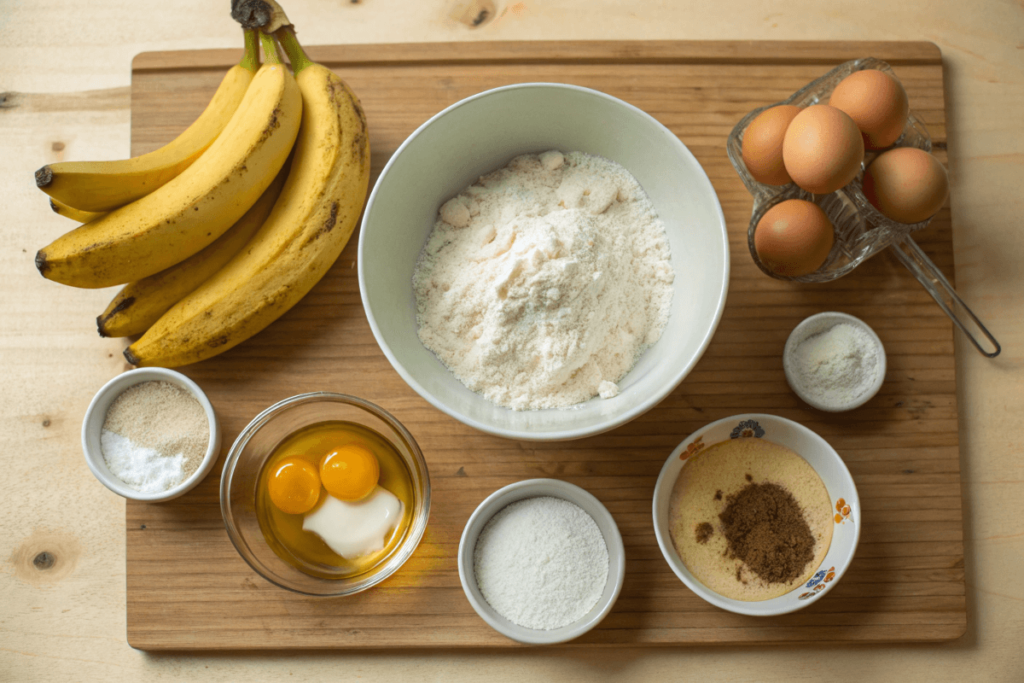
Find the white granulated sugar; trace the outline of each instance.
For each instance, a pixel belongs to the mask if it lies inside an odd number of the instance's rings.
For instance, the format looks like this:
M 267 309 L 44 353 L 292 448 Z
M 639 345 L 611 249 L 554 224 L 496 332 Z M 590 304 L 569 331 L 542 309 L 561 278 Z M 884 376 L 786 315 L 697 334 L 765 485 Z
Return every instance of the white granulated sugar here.
M 157 450 L 138 445 L 127 438 L 104 428 L 101 432 L 101 451 L 108 468 L 112 474 L 131 488 L 142 493 L 154 493 L 166 491 L 182 482 L 185 475 L 185 455 L 181 453 L 170 456 L 163 455 Z
M 534 497 L 515 502 L 498 512 L 481 531 L 474 550 L 474 571 L 477 583 L 488 604 L 505 618 L 522 627 L 543 630 L 551 630 L 571 624 L 584 616 L 596 605 L 604 590 L 609 572 L 609 557 L 603 535 L 592 517 L 574 503 L 552 497 Z
M 872 336 L 859 327 L 846 323 L 840 323 L 802 340 L 792 351 L 791 369 L 801 390 L 823 405 L 838 409 L 857 402 L 871 390 L 881 370 L 879 349 Z
M 667 322 L 672 299 L 674 273 L 665 228 L 639 183 L 622 167 L 605 159 L 576 152 L 553 151 L 514 158 L 508 166 L 485 176 L 441 206 L 437 222 L 419 258 L 414 277 L 420 339 L 468 388 L 503 406 L 518 410 L 568 407 L 598 395 L 611 399 L 619 392 L 616 385 L 646 349 L 658 341 Z

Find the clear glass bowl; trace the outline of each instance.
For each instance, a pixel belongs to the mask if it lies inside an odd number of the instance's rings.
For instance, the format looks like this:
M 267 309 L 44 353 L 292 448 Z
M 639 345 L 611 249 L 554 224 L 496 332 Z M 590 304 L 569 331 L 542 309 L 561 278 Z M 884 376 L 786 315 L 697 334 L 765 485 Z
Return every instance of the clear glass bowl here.
M 430 505 L 430 487 L 427 467 L 421 451 L 411 434 L 389 413 L 368 401 L 342 394 L 319 392 L 299 395 L 283 400 L 260 413 L 239 435 L 227 456 L 222 475 L 220 494 L 221 511 L 229 538 L 243 559 L 262 577 L 276 585 L 302 594 L 327 597 L 348 595 L 362 591 L 383 581 L 400 568 L 416 549 L 426 528 Z M 322 578 L 305 573 L 281 559 L 268 544 L 259 525 L 256 509 L 257 484 L 262 467 L 278 445 L 291 434 L 307 426 L 328 421 L 347 421 L 372 429 L 380 434 L 397 450 L 409 472 L 414 493 L 412 521 L 393 551 L 365 573 L 341 578 Z
M 782 280 L 814 283 L 831 281 L 848 274 L 860 264 L 883 249 L 891 247 L 895 256 L 910 270 L 940 306 L 982 354 L 992 358 L 1000 353 L 1000 345 L 959 296 L 945 277 L 914 241 L 910 234 L 927 226 L 932 219 L 913 224 L 904 224 L 887 218 L 868 202 L 862 188 L 864 170 L 883 150 L 867 151 L 859 173 L 849 184 L 833 193 L 818 195 L 805 191 L 792 183 L 782 186 L 772 186 L 755 181 L 742 160 L 742 145 L 744 133 L 754 118 L 770 107 L 787 104 L 803 107 L 828 103 L 832 92 L 841 81 L 856 71 L 871 69 L 882 71 L 899 80 L 888 64 L 872 57 L 845 62 L 799 90 L 785 100 L 753 110 L 734 127 L 727 140 L 727 153 L 732 164 L 754 199 L 754 206 L 748 229 L 748 248 L 755 263 L 768 276 Z M 796 198 L 811 201 L 822 208 L 834 226 L 835 240 L 832 250 L 821 267 L 813 273 L 795 277 L 775 274 L 760 261 L 754 245 L 754 231 L 765 212 L 782 201 Z M 892 147 L 914 147 L 930 152 L 933 145 L 925 125 L 910 112 L 902 134 Z

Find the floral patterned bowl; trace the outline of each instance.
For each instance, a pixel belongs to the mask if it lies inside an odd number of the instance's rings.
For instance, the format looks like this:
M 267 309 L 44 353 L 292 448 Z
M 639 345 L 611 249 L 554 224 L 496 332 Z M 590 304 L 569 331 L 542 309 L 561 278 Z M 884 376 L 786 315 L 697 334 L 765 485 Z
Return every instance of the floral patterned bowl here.
M 658 544 L 669 566 L 688 588 L 711 604 L 735 613 L 756 616 L 772 616 L 797 611 L 825 595 L 845 573 L 854 555 L 859 539 L 861 523 L 859 499 L 853 479 L 839 455 L 825 440 L 807 427 L 786 418 L 765 414 L 743 414 L 716 421 L 691 434 L 671 454 L 662 469 L 655 487 L 653 502 L 653 521 Z M 690 573 L 677 552 L 670 533 L 669 508 L 671 494 L 677 479 L 690 458 L 709 446 L 726 440 L 745 438 L 765 439 L 795 451 L 811 465 L 823 482 L 833 503 L 834 530 L 829 550 L 809 581 L 784 595 L 767 600 L 750 602 L 727 598 L 705 586 Z

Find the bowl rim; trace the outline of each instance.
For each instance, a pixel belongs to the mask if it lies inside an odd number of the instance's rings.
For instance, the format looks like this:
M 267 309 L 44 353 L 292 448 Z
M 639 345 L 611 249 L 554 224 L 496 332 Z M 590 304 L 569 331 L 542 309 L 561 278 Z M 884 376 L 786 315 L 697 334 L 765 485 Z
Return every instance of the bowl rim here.
M 721 321 L 724 311 L 730 283 L 730 254 L 728 229 L 721 203 L 706 171 L 686 145 L 666 126 L 649 114 L 636 106 L 601 91 L 576 85 L 548 82 L 525 82 L 493 88 L 465 98 L 445 108 L 420 125 L 394 152 L 382 170 L 367 200 L 361 221 L 357 252 L 357 274 L 363 308 L 375 340 L 393 368 L 414 391 L 440 411 L 479 431 L 504 438 L 539 442 L 572 440 L 607 432 L 635 419 L 654 407 L 678 387 L 705 353 Z M 604 423 L 597 427 L 566 429 L 538 435 L 525 430 L 515 430 L 496 427 L 480 422 L 449 407 L 436 398 L 409 373 L 394 353 L 381 332 L 366 296 L 365 259 L 365 241 L 372 208 L 385 179 L 393 165 L 407 147 L 435 122 L 449 113 L 478 100 L 511 91 L 527 89 L 565 89 L 579 92 L 617 103 L 663 130 L 674 141 L 682 155 L 687 158 L 699 172 L 699 177 L 710 192 L 720 227 L 723 251 L 722 284 L 717 294 L 716 313 L 693 358 L 676 372 L 664 386 L 624 412 L 614 420 Z
M 145 367 L 132 369 L 121 373 L 107 381 L 96 393 L 90 402 L 82 421 L 81 440 L 85 460 L 90 470 L 97 479 L 112 492 L 126 499 L 149 503 L 165 502 L 180 497 L 194 488 L 211 472 L 220 454 L 221 432 L 212 404 L 197 383 L 182 373 L 162 367 Z M 95 424 L 101 431 L 106 417 L 106 409 L 100 414 L 99 405 L 107 401 L 107 407 L 122 393 L 131 387 L 148 381 L 168 381 L 186 390 L 203 408 L 209 426 L 207 449 L 197 469 L 187 478 L 177 485 L 165 491 L 150 493 L 143 493 L 129 487 L 110 472 L 106 465 L 102 451 L 97 452 L 90 444 L 89 431 Z
M 390 577 L 407 562 L 421 542 L 429 520 L 431 497 L 431 488 L 428 467 L 419 444 L 405 426 L 387 410 L 365 399 L 336 392 L 319 391 L 299 394 L 283 399 L 264 409 L 249 422 L 232 444 L 225 459 L 219 489 L 219 501 L 223 524 L 228 537 L 237 553 L 256 574 L 273 585 L 292 592 L 313 597 L 333 598 L 356 594 L 375 586 Z M 247 545 L 238 535 L 230 508 L 229 495 L 232 479 L 239 454 L 254 434 L 279 412 L 290 406 L 322 399 L 353 405 L 367 411 L 387 423 L 407 440 L 414 459 L 418 460 L 423 469 L 423 513 L 413 519 L 406 538 L 391 559 L 402 558 L 390 567 L 385 568 L 339 592 L 319 593 L 302 590 L 285 584 L 269 576 L 253 562 L 240 545 Z M 306 575 L 326 582 L 331 580 Z
M 784 604 L 775 609 L 766 610 L 762 607 L 767 603 L 790 595 L 801 588 L 797 587 L 785 594 L 768 600 L 746 602 L 725 597 L 705 585 L 696 579 L 679 572 L 670 559 L 673 555 L 678 556 L 668 530 L 664 526 L 658 514 L 658 499 L 666 487 L 674 487 L 678 474 L 669 483 L 668 472 L 686 446 L 699 436 L 724 424 L 737 424 L 751 419 L 761 423 L 778 422 L 802 433 L 825 447 L 825 451 L 833 457 L 842 476 L 848 480 L 850 485 L 853 522 L 853 541 L 842 565 L 836 564 L 836 574 L 833 585 L 843 577 L 854 559 L 859 543 L 861 528 L 861 507 L 855 481 L 842 458 L 824 438 L 803 424 L 781 416 L 763 413 L 742 413 L 716 420 L 701 427 L 684 438 L 670 453 L 659 473 L 652 498 L 652 518 L 657 544 L 666 563 L 675 576 L 696 595 L 710 604 L 730 612 L 749 616 L 762 617 L 780 616 L 801 610 L 818 600 L 799 600 L 792 604 Z
M 799 398 L 812 407 L 824 412 L 837 413 L 849 411 L 864 405 L 876 395 L 884 383 L 887 370 L 887 358 L 884 346 L 874 329 L 861 319 L 849 314 L 837 311 L 826 311 L 809 316 L 796 325 L 788 337 L 783 350 L 783 368 L 788 385 Z M 836 325 L 845 322 L 865 331 L 872 339 L 879 353 L 880 367 L 871 387 L 861 399 L 842 406 L 829 406 L 818 401 L 800 389 L 800 385 L 795 379 L 795 373 L 792 367 L 792 357 L 797 345 L 808 336 L 805 331 L 818 320 L 834 319 Z
M 614 518 L 601 501 L 581 487 L 562 480 L 547 478 L 535 478 L 515 482 L 492 492 L 476 507 L 464 526 L 457 552 L 458 573 L 464 594 L 476 613 L 497 632 L 517 642 L 534 645 L 551 645 L 570 641 L 592 630 L 611 612 L 621 592 L 625 576 L 625 551 L 622 537 Z M 615 582 L 609 596 L 595 613 L 586 615 L 578 620 L 560 628 L 549 630 L 532 629 L 513 624 L 494 610 L 479 593 L 479 588 L 476 584 L 472 558 L 475 548 L 475 542 L 483 528 L 495 515 L 509 505 L 520 500 L 542 496 L 558 497 L 582 508 L 581 501 L 592 507 L 607 525 L 608 533 L 601 532 L 609 553 L 608 582 Z M 472 547 L 468 543 L 470 535 L 476 535 Z

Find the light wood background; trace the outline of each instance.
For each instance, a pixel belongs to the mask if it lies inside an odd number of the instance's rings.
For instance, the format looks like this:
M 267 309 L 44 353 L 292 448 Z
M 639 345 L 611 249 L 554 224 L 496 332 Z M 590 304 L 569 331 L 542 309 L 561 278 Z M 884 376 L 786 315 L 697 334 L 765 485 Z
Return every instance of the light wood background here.
M 608 0 L 496 2 L 498 17 L 473 29 L 452 17 L 460 2 L 384 0 L 289 0 L 287 8 L 307 44 L 457 40 L 578 39 L 790 39 L 934 40 L 945 56 L 956 287 L 1003 342 L 1004 355 L 991 362 L 958 341 L 957 374 L 964 509 L 968 631 L 959 641 L 941 646 L 833 648 L 809 644 L 782 648 L 586 651 L 550 649 L 508 654 L 493 653 L 144 655 L 125 644 L 124 502 L 97 484 L 82 463 L 78 437 L 82 413 L 96 388 L 123 368 L 119 342 L 98 339 L 82 315 L 105 306 L 111 292 L 65 290 L 42 280 L 31 265 L 31 253 L 69 227 L 66 220 L 52 214 L 31 181 L 31 171 L 50 160 L 126 157 L 129 143 L 128 84 L 132 56 L 140 51 L 234 46 L 238 36 L 224 3 L 193 0 L 169 3 L 0 0 L 0 89 L 7 91 L 0 102 L 0 177 L 7 209 L 0 252 L 0 309 L 6 322 L 0 335 L 0 442 L 3 461 L 0 554 L 0 680 L 124 680 L 151 679 L 278 680 L 291 674 L 306 679 L 440 680 L 475 679 L 643 680 L 665 679 L 792 680 L 1020 680 L 1024 670 L 1024 590 L 1018 580 L 1024 557 L 1024 522 L 1017 511 L 1024 484 L 1022 397 L 1024 393 L 1024 237 L 1019 220 L 1024 206 L 1024 6 L 1015 1 L 980 3 L 872 0 L 847 5 L 799 0 L 783 7 L 751 0 L 661 3 Z M 42 551 L 52 552 L 57 562 L 44 571 L 31 562 Z

